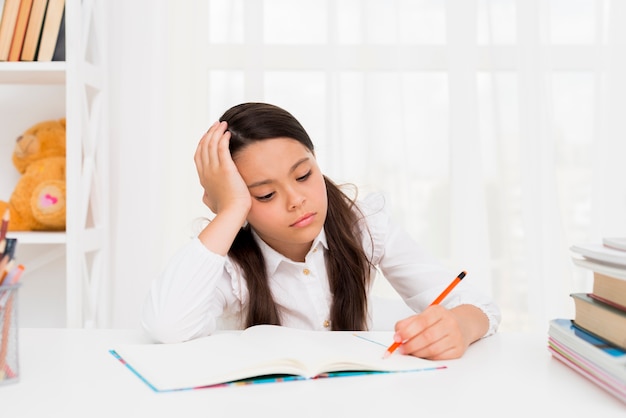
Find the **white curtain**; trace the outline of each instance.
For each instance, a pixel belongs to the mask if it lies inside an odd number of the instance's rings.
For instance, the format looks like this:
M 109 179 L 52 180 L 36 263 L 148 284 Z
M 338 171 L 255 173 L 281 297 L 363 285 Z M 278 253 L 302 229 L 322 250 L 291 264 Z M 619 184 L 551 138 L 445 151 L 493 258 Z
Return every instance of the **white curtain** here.
M 165 194 L 166 219 L 157 237 L 162 247 L 158 267 L 194 232 L 194 220 L 210 214 L 204 209 L 192 157 L 201 134 L 230 106 L 245 101 L 266 101 L 286 108 L 301 121 L 313 139 L 320 165 L 332 179 L 357 184 L 362 195 L 374 190 L 385 193 L 396 219 L 423 245 L 454 270 L 468 270 L 468 279 L 494 296 L 503 311 L 502 330 L 545 330 L 551 317 L 571 317 L 574 307 L 568 293 L 590 290 L 590 275 L 572 265 L 568 248 L 572 244 L 612 235 L 626 236 L 626 181 L 620 161 L 626 156 L 626 121 L 622 114 L 626 97 L 626 60 L 624 56 L 626 3 L 606 0 L 189 0 L 155 3 L 169 9 L 168 37 L 167 135 L 163 184 L 152 185 Z M 380 284 L 379 293 L 389 295 L 391 291 Z

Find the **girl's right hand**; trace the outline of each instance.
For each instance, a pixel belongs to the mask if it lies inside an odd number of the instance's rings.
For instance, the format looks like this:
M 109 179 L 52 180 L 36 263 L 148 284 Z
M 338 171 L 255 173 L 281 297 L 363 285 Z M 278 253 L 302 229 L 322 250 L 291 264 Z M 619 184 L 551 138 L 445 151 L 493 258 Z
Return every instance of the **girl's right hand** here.
M 224 211 L 234 210 L 245 211 L 244 219 L 250 209 L 252 202 L 250 193 L 231 156 L 229 149 L 230 132 L 227 130 L 227 122 L 215 122 L 200 140 L 195 153 L 194 159 L 200 182 L 204 190 L 203 201 L 213 213 L 218 214 Z

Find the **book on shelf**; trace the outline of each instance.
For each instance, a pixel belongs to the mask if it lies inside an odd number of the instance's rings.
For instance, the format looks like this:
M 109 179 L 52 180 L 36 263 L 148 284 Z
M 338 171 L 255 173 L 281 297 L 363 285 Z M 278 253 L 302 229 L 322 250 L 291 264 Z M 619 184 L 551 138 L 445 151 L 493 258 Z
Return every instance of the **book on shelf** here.
M 20 60 L 23 61 L 35 61 L 37 50 L 39 43 L 42 28 L 48 0 L 33 0 L 25 35 Z
M 125 345 L 114 348 L 110 352 L 152 389 L 157 392 L 254 383 L 262 383 L 292 380 L 300 380 L 366 374 L 435 370 L 445 368 L 440 362 L 423 359 L 408 355 L 395 354 L 385 359 L 383 355 L 393 336 L 393 332 L 355 332 L 302 330 L 272 325 L 257 325 L 240 332 L 224 332 L 181 343 L 159 344 L 141 344 Z
M 618 398 L 626 403 L 626 351 L 615 346 L 575 325 L 573 321 L 569 319 L 558 318 L 550 321 L 548 333 L 548 349 L 553 357 Z
M 28 22 L 32 6 L 33 0 L 21 0 L 13 37 L 10 48 L 8 57 L 8 61 L 19 61 L 25 37 Z
M 63 19 L 65 4 L 65 0 L 49 0 L 44 19 L 37 55 L 37 61 L 51 61 L 54 53 L 60 31 L 61 23 Z
M 574 323 L 585 330 L 623 349 L 626 349 L 626 311 L 618 308 L 613 304 L 604 303 L 597 298 L 592 297 L 587 293 L 573 293 L 569 295 L 573 298 L 575 305 L 575 312 Z
M 604 237 L 602 240 L 604 246 L 615 249 L 623 251 L 626 251 L 626 237 Z
M 58 35 L 57 40 L 52 58 L 52 61 L 65 61 L 65 13 L 63 13 L 61 20 L 60 27 Z
M 14 33 L 20 6 L 20 0 L 4 0 L 4 5 L 2 11 L 2 16 L 0 19 L 0 61 L 7 61 Z

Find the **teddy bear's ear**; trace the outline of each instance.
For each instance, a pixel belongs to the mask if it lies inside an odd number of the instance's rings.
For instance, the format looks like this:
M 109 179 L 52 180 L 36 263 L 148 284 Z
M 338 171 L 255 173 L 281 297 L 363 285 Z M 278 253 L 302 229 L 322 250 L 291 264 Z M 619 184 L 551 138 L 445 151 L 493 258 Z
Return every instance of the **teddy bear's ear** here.
M 17 138 L 12 158 L 14 165 L 20 174 L 23 174 L 28 166 L 32 161 L 40 152 L 41 148 L 41 144 L 36 135 L 29 133 L 25 133 Z
M 21 135 L 17 139 L 12 157 L 13 163 L 17 170 L 23 174 L 29 165 L 34 162 L 45 158 L 62 156 L 65 157 L 66 146 L 65 137 L 66 132 L 65 127 L 65 117 L 62 123 L 58 120 L 48 120 L 40 122 L 30 127 Z

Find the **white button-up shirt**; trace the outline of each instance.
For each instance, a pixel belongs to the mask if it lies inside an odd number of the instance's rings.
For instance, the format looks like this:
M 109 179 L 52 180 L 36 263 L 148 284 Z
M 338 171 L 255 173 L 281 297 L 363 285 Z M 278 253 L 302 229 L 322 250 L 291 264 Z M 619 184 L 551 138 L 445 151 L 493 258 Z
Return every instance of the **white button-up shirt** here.
M 142 325 L 156 339 L 163 342 L 179 342 L 207 335 L 219 328 L 242 329 L 245 325 L 246 308 L 250 297 L 242 271 L 228 256 L 221 256 L 210 251 L 195 237 L 174 255 L 163 273 L 152 283 L 142 314 Z M 362 240 L 366 255 L 372 256 L 372 262 L 414 312 L 422 312 L 457 275 L 445 268 L 416 243 L 407 233 L 391 222 L 383 207 L 384 203 L 380 195 L 373 195 L 358 204 L 365 216 L 363 220 L 365 233 Z M 294 262 L 274 250 L 253 233 L 265 259 L 270 288 L 281 317 L 282 325 L 297 328 L 317 330 L 330 330 L 330 307 L 332 300 L 324 258 L 328 248 L 324 229 L 313 242 L 304 262 Z M 490 321 L 486 337 L 496 331 L 501 317 L 500 310 L 491 299 L 463 280 L 440 304 L 449 309 L 462 304 L 471 304 L 482 310 Z M 371 273 L 374 278 L 377 272 L 374 268 Z M 367 297 L 372 297 L 370 285 Z M 371 314 L 367 323 L 372 324 Z

